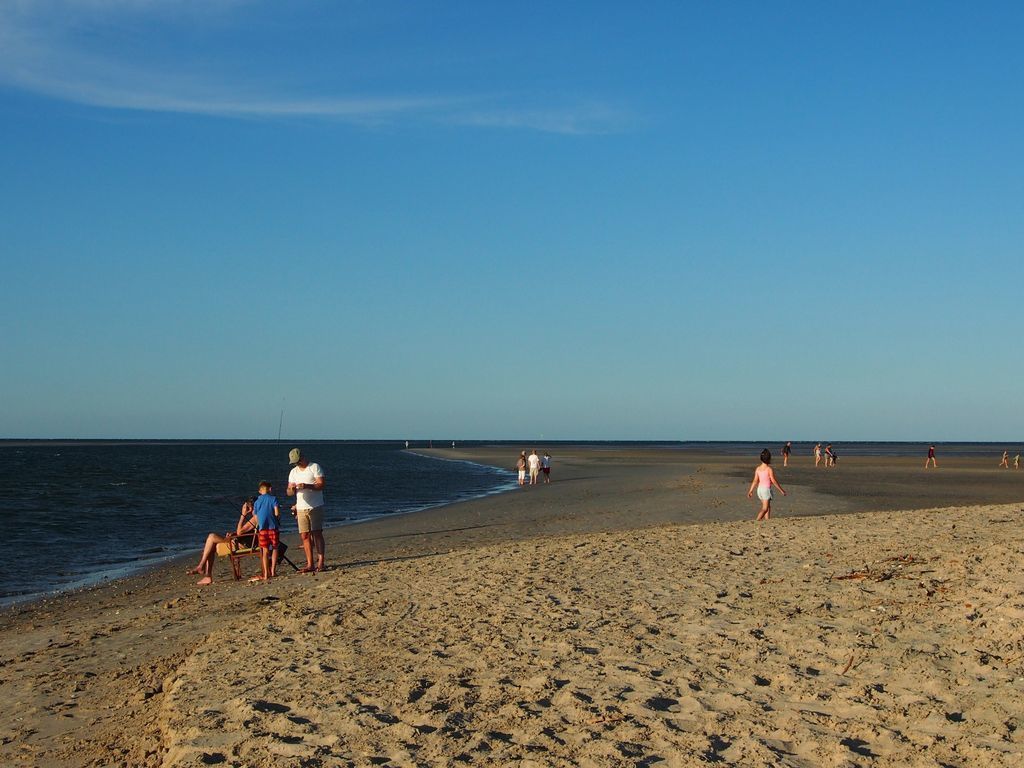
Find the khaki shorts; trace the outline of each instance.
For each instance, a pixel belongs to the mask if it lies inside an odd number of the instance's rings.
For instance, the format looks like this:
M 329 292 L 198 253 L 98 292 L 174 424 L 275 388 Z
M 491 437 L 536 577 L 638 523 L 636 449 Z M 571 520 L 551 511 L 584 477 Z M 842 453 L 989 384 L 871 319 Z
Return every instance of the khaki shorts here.
M 298 529 L 300 533 L 304 533 L 317 532 L 323 530 L 323 506 L 313 508 L 297 510 L 297 517 Z

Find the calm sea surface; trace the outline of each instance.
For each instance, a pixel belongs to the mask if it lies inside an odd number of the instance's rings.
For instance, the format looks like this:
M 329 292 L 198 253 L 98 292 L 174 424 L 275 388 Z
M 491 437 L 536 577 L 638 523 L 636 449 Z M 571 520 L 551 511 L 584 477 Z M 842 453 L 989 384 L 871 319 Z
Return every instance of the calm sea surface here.
M 286 535 L 295 538 L 294 523 L 286 513 L 291 501 L 285 496 L 289 444 L 270 442 L 69 443 L 56 441 L 36 444 L 0 443 L 0 488 L 6 489 L 7 539 L 21 566 L 0 569 L 0 604 L 82 586 L 128 574 L 185 552 L 198 553 L 207 532 L 233 528 L 242 499 L 256 494 L 259 481 L 270 480 L 281 503 Z M 466 462 L 432 459 L 405 452 L 400 444 L 316 442 L 302 444 L 311 460 L 321 463 L 327 479 L 326 521 L 329 527 L 386 515 L 406 513 L 446 503 L 487 495 L 516 487 L 512 473 Z M 778 453 L 781 441 L 752 442 L 592 443 L 593 447 L 651 446 L 753 457 L 765 446 Z M 925 456 L 926 443 L 834 443 L 839 456 Z M 936 443 L 939 456 L 998 457 L 1005 448 L 1013 456 L 1019 446 L 990 443 Z M 532 447 L 531 442 L 508 442 L 510 467 L 520 448 Z M 794 442 L 795 455 L 810 454 L 813 443 Z M 557 459 L 560 442 L 543 442 Z
M 54 444 L 21 445 L 0 443 L 0 488 L 7 489 L 8 520 L 6 539 L 21 566 L 0 569 L 0 604 L 125 575 L 187 551 L 198 552 L 207 532 L 233 529 L 242 499 L 257 493 L 259 481 L 270 480 L 280 501 L 287 540 L 297 546 L 296 526 L 287 511 L 292 501 L 286 496 L 288 443 L 176 443 Z M 326 478 L 326 522 L 330 527 L 384 515 L 410 512 L 449 502 L 491 494 L 514 486 L 513 474 L 466 462 L 438 460 L 406 453 L 396 444 L 307 443 L 303 445 L 310 460 L 320 463 Z

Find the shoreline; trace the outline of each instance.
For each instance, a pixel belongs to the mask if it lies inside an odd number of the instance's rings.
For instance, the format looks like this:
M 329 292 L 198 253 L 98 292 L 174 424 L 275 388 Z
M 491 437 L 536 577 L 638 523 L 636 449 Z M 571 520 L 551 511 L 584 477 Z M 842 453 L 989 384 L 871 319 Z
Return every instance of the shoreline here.
M 314 576 L 287 575 L 263 586 L 231 581 L 227 563 L 217 563 L 214 584 L 201 589 L 174 564 L 112 583 L 0 611 L 0 691 L 11 704 L 0 717 L 0 762 L 16 765 L 203 764 L 205 754 L 248 765 L 271 765 L 290 757 L 330 766 L 342 752 L 362 765 L 372 753 L 409 763 L 401 744 L 417 744 L 438 762 L 452 761 L 446 742 L 489 764 L 471 737 L 441 738 L 447 715 L 417 706 L 440 702 L 478 726 L 512 734 L 512 741 L 488 741 L 498 763 L 534 741 L 566 760 L 571 752 L 521 727 L 508 696 L 553 702 L 527 718 L 557 729 L 544 715 L 549 709 L 572 721 L 576 705 L 542 683 L 532 699 L 530 679 L 547 673 L 601 704 L 586 720 L 608 716 L 606 706 L 620 710 L 601 732 L 642 724 L 668 745 L 676 733 L 655 728 L 666 713 L 612 698 L 594 663 L 604 656 L 572 649 L 607 641 L 606 632 L 624 616 L 638 616 L 643 604 L 654 606 L 642 648 L 631 663 L 652 668 L 653 658 L 672 651 L 685 624 L 745 641 L 707 612 L 707 584 L 723 584 L 729 595 L 765 592 L 759 579 L 780 579 L 778 590 L 805 590 L 802 559 L 815 557 L 839 576 L 907 553 L 949 567 L 953 561 L 1012 584 L 1024 570 L 1020 548 L 1014 541 L 1024 483 L 974 465 L 949 470 L 950 479 L 915 478 L 917 460 L 894 468 L 849 460 L 833 477 L 796 477 L 808 469 L 793 465 L 779 477 L 791 494 L 768 526 L 752 523 L 754 507 L 744 496 L 754 464 L 747 458 L 678 455 L 674 450 L 578 450 L 556 455 L 551 484 L 328 530 L 328 571 Z M 928 511 L 855 512 L 897 482 L 924 489 L 923 501 L 976 492 L 981 503 L 968 506 L 921 504 Z M 675 699 L 681 709 L 673 715 L 706 728 L 700 710 L 724 724 L 739 716 L 705 702 L 699 708 L 628 674 L 628 684 L 652 698 Z M 790 606 L 803 606 L 804 613 L 771 621 L 797 624 L 835 588 L 856 583 L 828 578 Z M 487 638 L 506 637 L 499 645 L 515 686 L 491 678 L 473 662 L 491 656 Z M 276 660 L 273 684 L 248 678 L 259 672 L 235 657 L 239 647 Z M 516 458 L 501 447 L 474 449 L 457 458 L 497 466 Z M 347 716 L 343 722 L 301 692 L 307 678 L 336 692 L 322 699 Z M 467 679 L 483 693 L 474 703 L 460 699 L 459 665 L 475 670 Z M 211 664 L 239 670 L 242 690 L 208 677 Z M 281 739 L 255 736 L 247 722 L 280 720 Z M 1002 633 L 1024 625 L 1024 604 L 1000 616 Z M 613 622 L 601 630 L 565 610 L 572 605 Z M 217 744 L 229 736 L 216 721 L 241 729 L 252 744 Z M 952 623 L 954 605 L 978 604 L 979 596 L 957 593 L 943 609 Z M 331 723 L 322 733 L 288 720 L 278 707 L 312 723 Z M 770 634 L 763 611 L 742 625 Z M 949 643 L 975 624 L 942 626 Z M 366 713 L 371 705 L 397 719 L 394 728 Z M 423 695 L 408 693 L 424 675 L 435 682 Z M 976 568 L 958 553 L 966 546 L 982 558 Z M 515 628 L 546 622 L 531 639 Z M 397 677 L 419 669 L 404 693 Z M 465 602 L 476 593 L 489 595 L 488 605 Z M 697 671 L 705 681 L 714 672 L 691 659 Z M 1020 702 L 1020 691 L 1010 685 L 1009 702 Z M 792 653 L 778 640 L 780 662 Z M 303 660 L 294 674 L 287 671 L 292 658 Z M 346 672 L 343 680 L 316 664 Z M 414 638 L 393 632 L 415 626 Z M 773 688 L 756 684 L 751 691 L 768 694 Z M 996 499 L 1017 493 L 1013 503 Z
M 51 590 L 19 595 L 10 595 L 0 598 L 0 615 L 6 609 L 16 606 L 28 606 L 35 602 L 47 599 L 58 599 L 62 596 L 81 593 L 143 575 L 152 571 L 177 566 L 194 557 L 193 553 L 198 547 L 190 546 L 144 561 L 129 561 L 115 568 L 83 576 L 67 586 Z M 397 512 L 375 514 L 356 520 L 349 520 L 327 525 L 324 530 L 344 529 L 386 518 L 400 518 L 433 509 L 489 497 L 514 490 L 514 480 L 508 480 L 505 484 L 496 486 L 491 490 L 462 498 L 443 501 Z M 418 453 L 413 449 L 408 449 L 409 453 L 428 459 L 447 461 L 462 461 L 490 469 L 502 469 L 477 462 Z M 197 532 L 196 539 L 201 544 L 207 532 Z M 288 548 L 294 553 L 291 543 Z M 294 531 L 288 531 L 295 538 Z
M 843 456 L 841 468 L 831 469 L 814 468 L 809 457 L 798 456 L 787 469 L 775 468 L 787 485 L 800 489 L 800 502 L 787 508 L 793 498 L 775 499 L 776 517 L 821 515 L 908 509 L 951 507 L 989 503 L 1024 503 L 1024 470 L 998 470 L 988 458 L 958 457 L 946 460 L 941 471 L 914 472 L 922 462 L 915 457 L 880 456 Z M 650 462 L 660 465 L 676 465 L 683 471 L 696 467 L 699 472 L 714 471 L 720 488 L 724 482 L 748 482 L 755 460 L 748 457 L 675 448 L 578 445 L 558 446 L 569 453 L 569 480 L 589 479 L 572 460 L 582 456 L 583 466 L 605 465 L 610 461 L 631 464 Z M 515 486 L 503 489 L 460 500 L 442 502 L 417 509 L 340 523 L 325 529 L 328 546 L 345 543 L 340 533 L 378 524 L 384 531 L 378 538 L 426 535 L 431 525 L 442 523 L 452 514 L 460 515 L 462 505 L 473 505 L 523 490 Z M 174 570 L 198 555 L 205 533 L 200 532 L 193 550 L 170 553 L 157 561 L 130 568 L 129 573 L 112 578 L 103 576 L 67 589 L 36 593 L 0 603 L 0 620 L 7 611 L 107 588 L 119 588 L 123 583 L 155 573 Z M 713 495 L 695 516 L 692 499 L 682 499 L 676 515 L 659 499 L 657 513 L 639 521 L 612 521 L 608 529 L 621 529 L 672 521 L 692 523 L 747 519 L 733 508 L 722 512 L 723 500 Z M 463 448 L 411 448 L 403 450 L 420 457 L 444 461 L 460 461 L 510 473 L 517 453 L 504 443 Z M 282 535 L 288 538 L 291 557 L 302 552 L 296 531 L 287 527 Z M 577 530 L 575 525 L 552 526 L 548 520 L 539 520 L 541 526 L 556 534 Z M 402 534 L 405 525 L 427 529 L 416 533 Z M 612 486 L 622 483 L 621 473 L 612 478 Z M 871 473 L 866 483 L 862 474 L 850 474 L 859 470 Z M 746 502 L 734 494 L 737 509 Z M 556 457 L 556 476 L 563 470 Z M 979 483 L 999 483 L 986 489 Z M 418 517 L 424 516 L 423 525 L 417 526 Z M 652 487 L 631 490 L 654 491 Z M 652 505 L 649 496 L 642 503 Z

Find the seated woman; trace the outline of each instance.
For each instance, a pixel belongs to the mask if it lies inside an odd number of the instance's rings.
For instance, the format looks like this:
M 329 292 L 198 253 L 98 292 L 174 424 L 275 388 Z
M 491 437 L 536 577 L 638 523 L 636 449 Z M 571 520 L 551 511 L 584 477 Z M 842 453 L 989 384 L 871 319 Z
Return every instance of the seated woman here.
M 226 543 L 234 547 L 234 538 L 252 533 L 257 530 L 257 522 L 254 510 L 254 499 L 251 497 L 243 502 L 239 519 L 234 533 L 229 531 L 222 535 L 215 533 L 210 533 L 206 540 L 201 558 L 197 566 L 187 572 L 194 574 L 201 574 L 202 578 L 196 583 L 200 585 L 207 585 L 212 583 L 213 566 L 217 555 L 217 545 Z

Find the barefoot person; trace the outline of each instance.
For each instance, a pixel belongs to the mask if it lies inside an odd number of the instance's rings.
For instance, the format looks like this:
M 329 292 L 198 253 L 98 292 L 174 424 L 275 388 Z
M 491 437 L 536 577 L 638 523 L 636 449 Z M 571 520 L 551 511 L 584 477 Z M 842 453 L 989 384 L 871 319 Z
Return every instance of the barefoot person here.
M 264 481 L 259 484 L 259 493 L 254 506 L 257 520 L 258 542 L 261 549 L 261 576 L 253 577 L 249 582 L 264 581 L 277 575 L 277 568 L 280 542 L 279 537 L 280 515 L 277 498 L 271 494 L 272 488 L 270 482 Z
M 517 461 L 516 466 L 519 487 L 525 485 L 527 462 L 526 453 L 524 449 L 521 453 Z
M 788 440 L 782 449 L 783 460 L 784 462 L 784 467 L 788 467 L 788 460 L 790 456 L 792 448 L 792 442 Z
M 1009 468 L 1009 462 L 1008 451 L 1004 450 L 999 466 L 1003 468 Z
M 289 474 L 287 492 L 287 496 L 296 496 L 295 512 L 301 539 L 307 562 L 301 573 L 307 573 L 322 570 L 324 566 L 325 552 L 325 543 L 323 534 L 324 474 L 318 463 L 307 461 L 298 447 L 289 451 L 289 462 L 294 465 Z M 315 564 L 312 556 L 315 549 L 317 556 Z
M 536 449 L 533 449 L 528 458 L 529 478 L 529 485 L 537 485 L 540 472 L 541 460 L 537 453 Z
M 550 483 L 551 459 L 549 452 L 545 451 L 544 455 L 541 460 L 541 470 L 544 476 L 544 483 L 546 484 Z
M 935 445 L 930 445 L 924 468 L 928 468 L 930 461 L 933 468 L 937 468 L 935 449 Z
M 822 456 L 822 450 L 820 442 L 815 445 L 814 449 L 814 453 L 815 467 L 819 466 Z
M 832 444 L 830 443 L 826 445 L 824 452 L 825 464 L 823 465 L 827 468 L 828 467 L 832 467 L 835 463 L 835 455 Z
M 217 554 L 217 544 L 230 543 L 237 537 L 257 530 L 257 521 L 254 512 L 254 500 L 251 498 L 244 501 L 241 508 L 241 513 L 237 523 L 235 532 L 228 531 L 223 535 L 215 533 L 210 533 L 206 540 L 201 558 L 197 566 L 189 571 L 190 574 L 197 574 L 203 576 L 196 584 L 203 586 L 211 584 L 214 564 Z
M 763 449 L 760 455 L 761 463 L 755 470 L 751 485 L 748 491 L 748 498 L 752 497 L 756 487 L 758 497 L 761 502 L 761 508 L 756 519 L 758 521 L 770 519 L 772 494 L 771 488 L 774 484 L 785 497 L 786 492 L 777 481 L 770 465 L 771 459 L 771 452 L 767 449 Z

